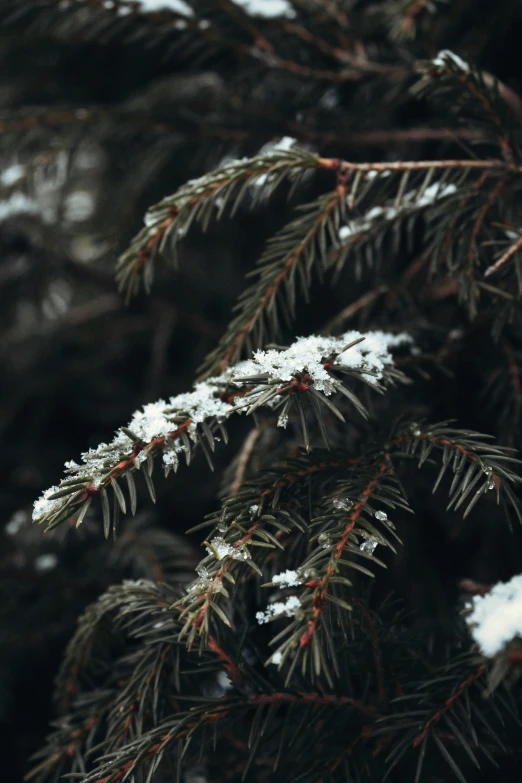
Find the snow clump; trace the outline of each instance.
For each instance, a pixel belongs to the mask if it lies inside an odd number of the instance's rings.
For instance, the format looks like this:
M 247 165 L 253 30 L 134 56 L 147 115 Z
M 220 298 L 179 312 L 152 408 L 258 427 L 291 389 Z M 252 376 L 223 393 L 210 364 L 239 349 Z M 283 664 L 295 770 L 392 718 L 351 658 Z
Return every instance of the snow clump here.
M 505 645 L 516 637 L 522 637 L 522 574 L 514 576 L 509 582 L 495 584 L 489 593 L 483 596 L 477 595 L 472 598 L 472 610 L 465 620 L 470 628 L 473 639 L 478 645 L 483 655 L 487 657 L 493 657 L 502 650 Z

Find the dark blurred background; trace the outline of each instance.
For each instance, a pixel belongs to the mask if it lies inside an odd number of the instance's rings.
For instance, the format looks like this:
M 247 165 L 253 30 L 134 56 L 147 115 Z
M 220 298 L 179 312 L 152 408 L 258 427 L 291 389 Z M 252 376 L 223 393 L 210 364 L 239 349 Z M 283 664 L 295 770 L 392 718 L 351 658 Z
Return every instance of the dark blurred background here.
M 141 517 L 127 524 L 122 541 L 102 542 L 95 512 L 78 535 L 68 529 L 46 537 L 30 523 L 31 505 L 44 489 L 60 480 L 64 462 L 107 439 L 144 403 L 189 389 L 202 358 L 215 346 L 230 317 L 232 307 L 265 240 L 290 214 L 284 191 L 269 204 L 250 210 L 247 203 L 234 220 L 212 225 L 204 236 L 197 232 L 184 243 L 177 272 L 167 260 L 157 262 L 153 291 L 125 305 L 114 283 L 115 261 L 141 226 L 145 209 L 186 181 L 218 165 L 223 158 L 254 154 L 269 140 L 289 134 L 322 153 L 357 159 L 394 159 L 439 155 L 442 142 L 365 144 L 365 132 L 441 122 L 407 95 L 405 82 L 385 83 L 375 79 L 329 84 L 262 67 L 231 48 L 222 50 L 165 25 L 160 18 L 119 19 L 85 1 L 73 15 L 65 3 L 14 3 L 0 2 L 0 473 L 0 750 L 6 783 L 20 781 L 31 753 L 41 744 L 50 719 L 52 682 L 63 650 L 84 607 L 111 584 L 127 576 L 162 578 L 167 548 L 162 532 L 183 533 L 214 508 L 222 474 L 241 442 L 243 422 L 233 428 L 231 448 L 217 455 L 217 470 L 211 474 L 201 457 L 194 467 L 157 484 L 159 502 L 153 509 L 143 497 Z M 432 56 L 440 44 L 467 53 L 514 88 L 520 87 L 519 22 L 492 10 L 489 3 L 456 3 L 428 21 L 413 40 L 387 39 L 386 4 L 345 3 L 363 14 L 374 7 L 374 58 Z M 431 617 L 441 613 L 440 581 L 454 587 L 473 557 L 483 564 L 472 576 L 492 579 L 510 571 L 509 545 L 494 538 L 459 537 L 454 531 L 452 556 L 447 557 L 448 534 L 431 525 L 428 532 L 417 531 L 410 551 L 415 552 L 396 587 Z M 350 273 L 300 307 L 294 334 L 309 334 L 387 274 L 380 269 L 355 282 Z M 418 410 L 454 414 L 462 424 L 476 425 L 480 418 L 465 390 L 478 382 L 463 361 L 451 368 L 463 379 L 456 399 L 454 382 L 436 370 L 434 386 L 419 395 Z M 465 321 L 453 302 L 439 299 L 422 304 L 428 334 L 432 322 L 459 329 Z M 420 598 L 411 585 L 426 583 L 426 564 L 433 556 L 438 547 L 441 573 L 433 576 L 433 592 Z M 402 300 L 388 306 L 401 329 L 419 315 L 411 302 Z M 173 558 L 193 567 L 198 536 L 175 543 Z M 379 310 L 368 310 L 351 327 L 380 321 Z M 201 3 L 201 20 L 216 21 L 212 3 Z M 228 23 L 227 33 L 239 41 L 249 33 Z M 321 188 L 321 182 L 304 184 L 307 201 Z M 287 59 L 297 58 L 303 42 L 293 41 Z M 478 334 L 474 359 L 483 344 Z

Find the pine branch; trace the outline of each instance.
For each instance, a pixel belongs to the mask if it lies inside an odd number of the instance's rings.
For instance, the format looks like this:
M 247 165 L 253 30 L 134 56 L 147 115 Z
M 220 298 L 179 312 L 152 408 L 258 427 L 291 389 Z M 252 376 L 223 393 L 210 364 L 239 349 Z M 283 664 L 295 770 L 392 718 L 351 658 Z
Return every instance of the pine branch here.
M 341 393 L 361 415 L 367 416 L 364 406 L 342 378 L 361 381 L 382 394 L 388 385 L 405 378 L 394 366 L 390 348 L 412 341 L 408 336 L 377 333 L 365 336 L 355 331 L 338 337 L 308 338 L 299 340 L 288 349 L 257 353 L 252 360 L 233 367 L 221 375 L 195 385 L 194 391 L 144 406 L 108 445 L 104 444 L 83 454 L 83 466 L 74 462 L 66 463 L 68 476 L 56 487 L 50 487 L 35 504 L 33 518 L 51 530 L 75 514 L 77 528 L 81 525 L 94 497 L 100 495 L 105 536 L 112 530 L 115 537 L 120 513 L 127 513 L 127 500 L 119 481 L 125 477 L 131 514 L 136 512 L 137 493 L 133 474 L 143 466 L 142 474 L 151 498 L 155 502 L 155 491 L 151 476 L 156 458 L 161 455 L 166 475 L 179 467 L 179 454 L 183 453 L 188 466 L 194 449 L 200 447 L 212 468 L 211 453 L 215 450 L 216 430 L 220 431 L 226 442 L 226 432 L 222 424 L 232 415 L 239 413 L 252 414 L 264 404 L 272 408 L 283 406 L 279 424 L 286 426 L 289 414 L 297 408 L 307 451 L 311 446 L 302 397 L 306 398 L 326 440 L 322 406 L 344 421 L 344 416 L 328 397 Z M 113 509 L 111 514 L 108 489 L 113 491 Z
M 501 96 L 498 85 L 494 79 L 488 78 L 478 70 L 469 66 L 466 62 L 452 52 L 443 49 L 426 67 L 425 74 L 412 90 L 414 94 L 445 102 L 446 106 L 457 116 L 460 122 L 473 122 L 475 127 L 482 127 L 489 132 L 498 145 L 506 161 L 518 161 L 518 150 L 513 140 L 513 128 L 515 120 L 507 103 Z
M 152 262 L 157 254 L 165 249 L 168 241 L 171 253 L 175 254 L 179 239 L 185 236 L 192 224 L 199 222 L 204 230 L 214 216 L 219 219 L 227 207 L 231 205 L 231 215 L 235 212 L 243 199 L 247 196 L 249 186 L 258 189 L 257 197 L 271 194 L 286 178 L 294 178 L 306 169 L 315 168 L 320 165 L 316 156 L 301 148 L 292 147 L 284 150 L 275 149 L 267 155 L 242 160 L 229 164 L 183 186 L 172 196 L 167 198 L 150 208 L 145 218 L 146 225 L 134 239 L 128 249 L 120 258 L 117 278 L 121 289 L 126 289 L 128 297 L 137 292 L 139 285 L 139 276 L 144 270 L 144 284 L 149 289 L 152 279 Z
M 247 349 L 260 348 L 267 339 L 272 340 L 279 336 L 278 321 L 278 310 L 283 313 L 287 322 L 294 317 L 299 283 L 302 297 L 308 299 L 312 270 L 317 257 L 324 258 L 328 238 L 332 240 L 344 213 L 345 187 L 340 185 L 335 191 L 319 198 L 311 204 L 299 207 L 303 215 L 285 227 L 269 241 L 267 248 L 259 260 L 260 269 L 255 272 L 258 280 L 243 292 L 235 309 L 240 312 L 230 323 L 217 348 L 209 355 L 200 369 L 202 379 L 213 373 L 219 374 L 240 358 L 246 345 Z

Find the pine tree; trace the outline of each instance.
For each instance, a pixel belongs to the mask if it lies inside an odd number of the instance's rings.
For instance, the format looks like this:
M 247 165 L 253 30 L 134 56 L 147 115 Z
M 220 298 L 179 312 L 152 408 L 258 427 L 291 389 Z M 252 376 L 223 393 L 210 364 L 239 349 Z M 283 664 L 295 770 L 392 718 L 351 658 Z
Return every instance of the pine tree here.
M 7 525 L 21 552 L 50 540 L 58 553 L 63 546 L 98 598 L 81 613 L 56 677 L 55 720 L 26 780 L 53 783 L 68 775 L 84 783 L 188 781 L 360 781 L 519 780 L 522 611 L 520 467 L 522 342 L 519 202 L 522 106 L 515 75 L 504 79 L 498 41 L 520 30 L 520 7 L 507 0 L 497 5 L 415 0 L 61 0 L 24 0 L 1 11 L 9 40 L 72 42 L 163 59 L 166 73 L 151 85 L 131 75 L 122 94 L 90 106 L 69 101 L 13 106 L 0 121 L 6 161 L 1 180 L 0 220 L 33 239 L 49 270 L 62 259 L 75 277 L 68 289 L 35 277 L 35 299 L 51 317 L 53 334 L 93 312 L 109 315 L 107 332 L 87 339 L 89 356 L 109 356 L 117 317 L 126 326 L 149 298 L 192 273 L 196 317 L 206 319 L 213 281 L 224 278 L 218 321 L 229 311 L 232 292 L 241 291 L 219 338 L 206 334 L 192 353 L 213 342 L 190 381 L 194 359 L 188 346 L 169 398 L 152 401 L 122 387 L 116 403 L 129 411 L 110 440 L 84 449 L 34 504 L 32 528 L 17 516 Z M 185 532 L 202 537 L 197 558 L 171 523 L 191 491 L 205 493 L 211 470 L 220 476 L 211 512 Z M 96 240 L 80 233 L 94 210 L 93 196 L 80 187 L 89 148 L 106 219 Z M 180 185 L 146 210 L 143 227 L 126 243 L 128 228 L 157 176 L 164 187 L 174 157 Z M 26 372 L 36 376 L 40 329 L 32 326 Z M 117 298 L 105 274 L 117 243 L 124 245 L 116 264 Z M 162 490 L 163 525 L 150 523 L 146 512 Z M 39 554 L 40 572 L 58 567 L 57 555 Z M 21 348 L 16 329 L 4 351 L 9 362 Z M 70 312 L 70 297 L 84 295 L 84 310 Z M 129 150 L 136 165 L 110 169 Z M 94 359 L 83 369 L 82 384 L 97 374 Z M 17 47 L 7 46 L 3 56 L 17 68 Z M 154 336 L 161 356 L 167 335 Z

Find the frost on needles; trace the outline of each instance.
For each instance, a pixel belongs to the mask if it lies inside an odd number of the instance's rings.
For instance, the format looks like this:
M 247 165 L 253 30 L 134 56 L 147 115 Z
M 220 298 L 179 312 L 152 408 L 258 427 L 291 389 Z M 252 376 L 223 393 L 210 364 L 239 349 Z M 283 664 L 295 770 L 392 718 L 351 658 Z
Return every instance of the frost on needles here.
M 256 406 L 266 404 L 273 408 L 285 402 L 293 392 L 296 379 L 306 379 L 306 386 L 299 388 L 301 392 L 310 388 L 326 398 L 342 388 L 335 371 L 352 374 L 377 389 L 387 380 L 386 372 L 393 367 L 392 348 L 413 343 L 411 337 L 404 333 L 396 335 L 379 331 L 362 332 L 350 331 L 337 337 L 313 336 L 297 339 L 288 349 L 257 350 L 250 360 L 240 362 L 219 375 L 196 384 L 191 392 L 144 405 L 142 410 L 136 411 L 127 426 L 116 433 L 112 440 L 82 454 L 82 465 L 73 461 L 65 463 L 66 477 L 59 486 L 50 487 L 34 504 L 33 519 L 52 523 L 65 518 L 97 492 L 110 484 L 123 473 L 137 469 L 149 456 L 161 452 L 164 469 L 177 469 L 180 454 L 187 451 L 190 441 L 198 443 L 200 424 L 209 427 L 224 422 L 233 412 L 249 413 L 248 406 L 254 399 Z M 267 385 L 272 385 L 267 399 Z

